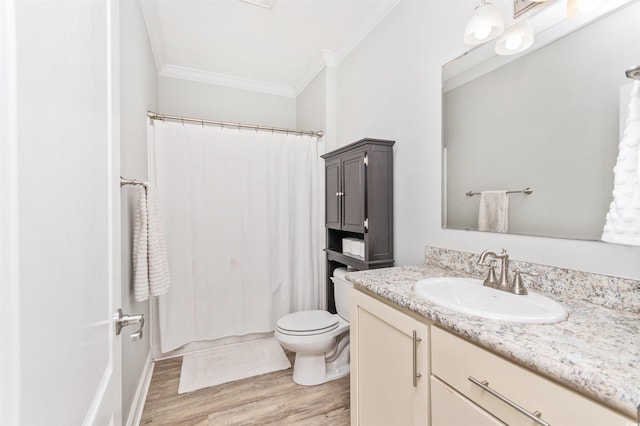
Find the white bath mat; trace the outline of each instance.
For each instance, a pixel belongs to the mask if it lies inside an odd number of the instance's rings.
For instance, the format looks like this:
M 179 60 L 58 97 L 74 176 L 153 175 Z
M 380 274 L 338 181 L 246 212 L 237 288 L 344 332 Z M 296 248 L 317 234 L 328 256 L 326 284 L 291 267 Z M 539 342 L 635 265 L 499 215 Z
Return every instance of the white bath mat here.
M 208 387 L 259 375 L 291 368 L 291 365 L 280 345 L 273 337 L 223 346 L 184 356 L 181 371 L 178 394 L 181 394 Z

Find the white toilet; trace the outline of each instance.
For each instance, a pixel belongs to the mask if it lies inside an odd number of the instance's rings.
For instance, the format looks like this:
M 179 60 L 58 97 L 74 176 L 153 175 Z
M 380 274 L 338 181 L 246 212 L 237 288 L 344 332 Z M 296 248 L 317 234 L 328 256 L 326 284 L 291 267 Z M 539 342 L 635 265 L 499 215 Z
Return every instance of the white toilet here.
M 332 314 L 326 311 L 317 310 L 303 311 L 293 313 L 280 318 L 277 323 L 274 335 L 277 341 L 285 348 L 296 353 L 293 371 L 293 381 L 298 384 L 310 386 L 320 384 L 343 377 L 349 374 L 349 294 L 352 284 L 345 279 L 346 268 L 339 268 L 334 271 L 332 280 L 334 285 L 334 292 L 337 314 Z

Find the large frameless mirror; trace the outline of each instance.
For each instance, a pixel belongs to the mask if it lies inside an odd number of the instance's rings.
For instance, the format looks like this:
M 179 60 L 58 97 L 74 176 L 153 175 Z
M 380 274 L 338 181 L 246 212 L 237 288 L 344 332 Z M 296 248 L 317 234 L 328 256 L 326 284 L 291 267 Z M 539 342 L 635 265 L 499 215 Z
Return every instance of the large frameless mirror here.
M 443 224 L 445 228 L 478 230 L 479 192 L 491 190 L 515 191 L 509 194 L 508 233 L 576 239 L 599 240 L 612 196 L 614 167 L 632 83 L 625 75 L 625 70 L 640 63 L 640 1 L 619 1 L 600 15 L 574 19 L 562 18 L 536 34 L 536 44 L 526 53 L 507 57 L 494 55 L 492 43 L 480 46 L 443 66 Z M 539 13 L 543 22 L 546 10 Z M 530 187 L 531 193 L 519 192 Z

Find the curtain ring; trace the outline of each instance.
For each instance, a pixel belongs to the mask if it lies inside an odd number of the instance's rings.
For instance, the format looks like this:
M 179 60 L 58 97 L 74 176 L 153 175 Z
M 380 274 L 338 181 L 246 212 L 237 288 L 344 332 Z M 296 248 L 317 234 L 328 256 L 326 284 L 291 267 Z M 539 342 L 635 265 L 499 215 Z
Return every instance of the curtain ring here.
M 181 117 L 182 126 L 184 126 L 184 117 Z
M 202 127 L 204 128 L 204 119 L 202 119 L 201 122 Z

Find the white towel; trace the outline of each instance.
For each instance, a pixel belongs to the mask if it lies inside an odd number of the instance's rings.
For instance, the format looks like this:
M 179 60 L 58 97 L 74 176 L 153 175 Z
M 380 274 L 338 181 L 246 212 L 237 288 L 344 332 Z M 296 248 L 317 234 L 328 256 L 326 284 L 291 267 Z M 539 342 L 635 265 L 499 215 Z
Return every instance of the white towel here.
M 166 242 L 163 225 L 160 217 L 154 188 L 150 186 L 146 187 L 139 185 L 139 197 L 135 220 L 133 247 L 134 281 L 134 295 L 136 301 L 143 301 L 148 299 L 149 295 L 158 296 L 167 293 L 170 283 Z
M 619 152 L 614 170 L 614 180 L 613 199 L 606 217 L 602 240 L 607 242 L 630 245 L 640 245 L 640 81 L 635 81 L 631 91 L 631 97 L 625 130 L 619 145 Z
M 506 233 L 508 230 L 508 218 L 509 198 L 506 190 L 500 190 L 496 191 L 481 191 L 478 218 L 478 231 L 484 231 Z

